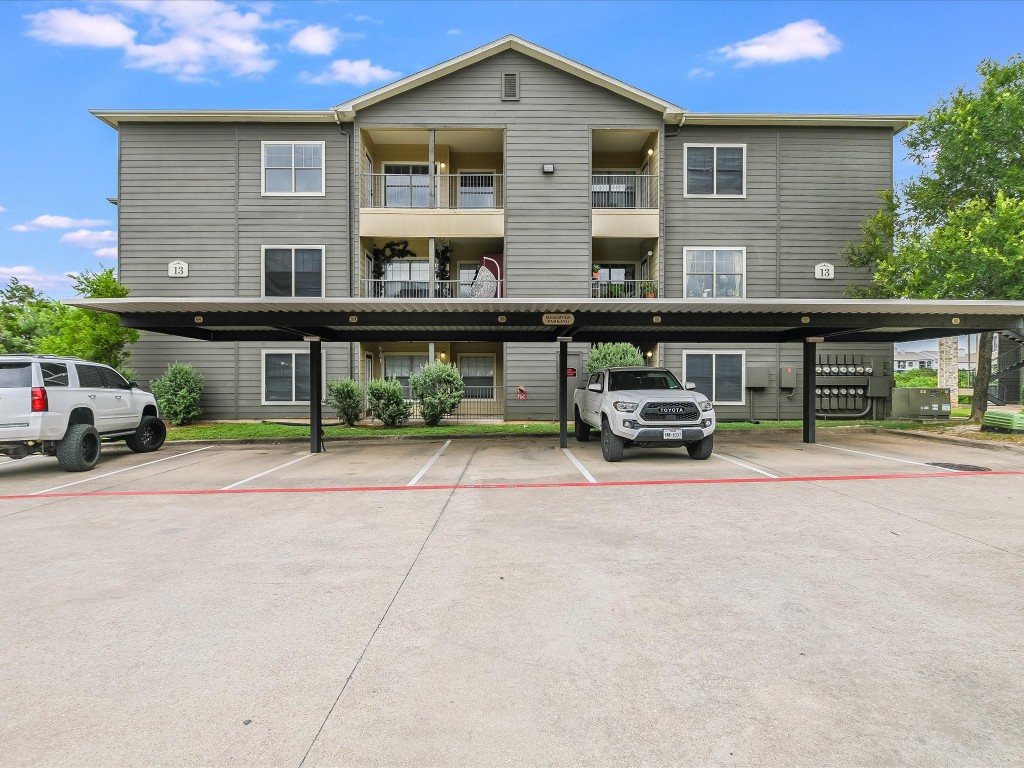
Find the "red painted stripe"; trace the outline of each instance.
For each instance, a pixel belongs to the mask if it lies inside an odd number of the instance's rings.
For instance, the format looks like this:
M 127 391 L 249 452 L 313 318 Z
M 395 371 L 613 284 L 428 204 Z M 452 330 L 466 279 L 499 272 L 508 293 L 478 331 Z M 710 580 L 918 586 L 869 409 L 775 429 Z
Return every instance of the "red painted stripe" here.
M 1023 476 L 1024 471 L 1000 471 L 966 472 L 948 471 L 944 472 L 825 476 L 680 479 L 641 480 L 629 481 L 538 483 L 507 483 L 452 485 L 321 487 L 274 488 L 202 489 L 74 492 L 46 494 L 18 494 L 0 495 L 0 500 L 97 497 L 117 497 L 201 495 L 263 494 L 325 493 L 379 492 L 384 491 L 443 491 L 466 490 L 621 487 L 691 485 L 835 482 L 877 480 L 927 479 L 980 476 Z

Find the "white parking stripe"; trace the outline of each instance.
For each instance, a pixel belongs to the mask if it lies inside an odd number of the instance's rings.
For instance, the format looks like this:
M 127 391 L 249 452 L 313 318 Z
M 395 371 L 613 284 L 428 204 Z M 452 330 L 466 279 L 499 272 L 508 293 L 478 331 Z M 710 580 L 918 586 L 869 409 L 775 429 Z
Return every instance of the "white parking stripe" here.
M 309 453 L 298 458 L 244 479 L 220 489 L 221 490 L 230 490 L 251 481 L 267 475 L 279 470 L 297 463 L 317 454 Z
M 582 474 L 589 483 L 598 483 L 596 479 L 571 452 L 568 448 L 563 448 L 562 450 Z
M 83 479 L 42 490 L 34 492 L 28 495 L 38 495 L 52 492 L 87 482 L 101 479 L 124 472 L 137 469 L 170 460 L 175 459 L 212 448 L 214 446 L 207 446 L 140 464 L 127 467 L 121 469 L 98 475 L 91 475 Z
M 447 440 L 434 454 L 428 461 L 407 485 L 407 486 L 415 486 L 422 477 L 423 477 L 451 443 L 451 440 Z
M 712 454 L 712 458 L 717 458 L 726 461 L 762 475 L 772 478 L 778 478 L 779 476 L 758 468 L 734 458 L 728 456 L 717 452 Z
M 827 448 L 840 451 L 893 461 L 936 469 L 934 465 L 916 461 L 909 460 L 851 449 L 820 443 L 815 444 Z M 960 471 L 955 469 L 951 471 Z

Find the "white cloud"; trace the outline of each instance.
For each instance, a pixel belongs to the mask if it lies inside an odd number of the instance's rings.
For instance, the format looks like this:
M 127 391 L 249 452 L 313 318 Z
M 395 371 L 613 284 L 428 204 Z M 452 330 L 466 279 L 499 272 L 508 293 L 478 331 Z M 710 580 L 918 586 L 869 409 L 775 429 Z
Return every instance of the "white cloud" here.
M 65 229 L 101 226 L 109 224 L 108 220 L 94 219 L 76 219 L 69 217 L 43 214 L 28 222 L 12 226 L 12 230 L 18 232 L 26 232 L 47 229 Z
M 702 67 L 695 67 L 690 69 L 687 75 L 688 79 L 707 79 L 711 78 L 715 75 L 714 71 L 706 69 Z
M 113 230 L 96 231 L 84 229 L 80 229 L 62 235 L 59 242 L 80 247 L 96 249 L 117 241 L 117 232 Z
M 328 55 L 332 53 L 338 42 L 339 36 L 339 30 L 335 28 L 329 28 L 320 24 L 305 27 L 294 34 L 289 42 L 289 48 L 295 51 L 312 55 Z
M 118 251 L 116 247 L 103 247 L 94 251 L 94 255 L 102 259 L 117 259 Z
M 226 71 L 238 77 L 264 74 L 275 66 L 277 62 L 267 57 L 269 46 L 260 39 L 259 32 L 273 26 L 263 18 L 272 9 L 267 4 L 256 5 L 247 11 L 240 10 L 237 5 L 219 0 L 194 0 L 187 2 L 172 0 L 122 0 L 117 4 L 127 18 L 101 13 L 84 13 L 76 9 L 53 9 L 28 16 L 30 24 L 29 35 L 54 44 L 122 48 L 128 67 L 153 70 L 187 81 L 204 80 L 209 72 Z
M 369 15 L 365 14 L 358 14 L 360 15 L 349 16 L 355 21 L 361 23 L 365 23 L 382 24 L 383 22 Z
M 450 36 L 456 36 L 461 34 L 463 30 L 456 28 L 452 28 L 447 30 L 446 34 Z
M 24 284 L 29 285 L 41 291 L 68 291 L 72 286 L 72 276 L 68 274 L 57 274 L 40 272 L 35 267 L 27 266 L 16 266 L 8 267 L 0 266 L 0 283 L 5 284 L 13 277 L 17 279 Z
M 59 45 L 80 45 L 98 47 L 124 47 L 132 45 L 136 32 L 124 24 L 118 17 L 107 14 L 87 14 L 73 8 L 66 9 L 50 9 L 27 17 L 30 22 L 29 35 L 43 41 Z
M 315 84 L 323 84 L 344 83 L 362 86 L 375 82 L 393 80 L 400 76 L 400 72 L 390 70 L 378 65 L 372 64 L 369 59 L 356 60 L 340 59 L 332 62 L 327 70 L 318 75 L 302 74 L 303 79 Z
M 4 213 L 8 211 L 7 210 L 4 206 L 0 206 L 0 213 Z
M 817 21 L 811 18 L 785 25 L 781 28 L 747 40 L 731 44 L 718 49 L 718 53 L 723 55 L 726 59 L 735 60 L 740 67 L 784 63 L 807 58 L 823 59 L 842 49 L 842 42 Z

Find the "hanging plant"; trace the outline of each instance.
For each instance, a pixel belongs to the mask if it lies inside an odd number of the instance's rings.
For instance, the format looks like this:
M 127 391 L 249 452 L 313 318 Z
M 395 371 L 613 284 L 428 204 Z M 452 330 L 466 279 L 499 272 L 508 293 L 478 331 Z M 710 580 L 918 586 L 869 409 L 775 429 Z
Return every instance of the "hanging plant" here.
M 401 241 L 389 241 L 380 247 L 375 247 L 372 251 L 372 277 L 375 282 L 383 279 L 388 264 L 396 259 L 415 257 L 415 253 L 408 248 L 408 240 Z
M 453 250 L 449 241 L 445 240 L 438 240 L 435 246 L 435 278 L 439 281 L 446 281 L 450 280 L 450 267 Z

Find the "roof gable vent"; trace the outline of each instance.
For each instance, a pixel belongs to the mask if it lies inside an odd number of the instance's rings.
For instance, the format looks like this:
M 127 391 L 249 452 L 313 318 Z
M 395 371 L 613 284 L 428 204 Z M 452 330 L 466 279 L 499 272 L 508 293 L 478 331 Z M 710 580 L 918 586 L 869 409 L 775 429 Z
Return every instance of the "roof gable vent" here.
M 519 73 L 514 71 L 506 71 L 502 73 L 501 88 L 501 99 L 504 101 L 519 101 Z

